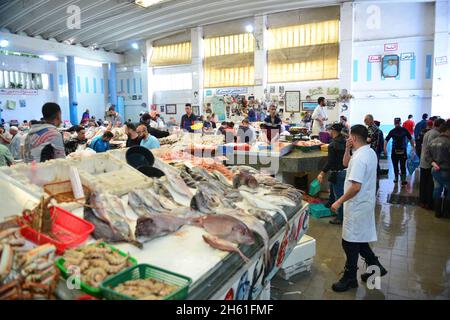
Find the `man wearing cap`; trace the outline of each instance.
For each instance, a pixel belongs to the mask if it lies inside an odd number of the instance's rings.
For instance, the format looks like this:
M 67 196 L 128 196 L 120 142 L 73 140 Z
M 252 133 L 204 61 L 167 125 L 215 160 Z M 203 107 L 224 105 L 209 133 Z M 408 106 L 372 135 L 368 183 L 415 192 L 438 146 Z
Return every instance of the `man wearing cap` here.
M 399 175 L 401 171 L 401 183 L 403 187 L 407 184 L 406 177 L 407 146 L 408 141 L 411 143 L 413 150 L 415 145 L 411 135 L 407 129 L 401 126 L 401 118 L 395 118 L 394 121 L 395 128 L 391 130 L 385 140 L 384 145 L 384 151 L 387 155 L 387 145 L 390 139 L 394 140 L 392 144 L 391 159 L 393 164 L 395 176 L 394 183 L 398 183 Z M 398 169 L 400 164 L 400 170 Z
M 14 159 L 15 160 L 19 160 L 22 158 L 21 153 L 21 138 L 22 138 L 18 128 L 14 126 L 11 126 L 9 132 L 12 137 L 10 145 L 9 144 L 9 149 Z
M 338 199 L 344 194 L 344 183 L 346 174 L 346 170 L 343 164 L 343 159 L 346 147 L 346 140 L 342 133 L 343 127 L 342 123 L 335 123 L 330 128 L 332 140 L 328 148 L 328 160 L 325 166 L 318 176 L 317 178 L 320 183 L 322 183 L 325 176 L 328 172 L 328 180 L 331 185 L 331 189 L 334 194 L 334 199 Z M 332 224 L 338 225 L 342 224 L 343 218 L 343 207 L 341 206 L 337 212 L 337 217 L 329 222 Z

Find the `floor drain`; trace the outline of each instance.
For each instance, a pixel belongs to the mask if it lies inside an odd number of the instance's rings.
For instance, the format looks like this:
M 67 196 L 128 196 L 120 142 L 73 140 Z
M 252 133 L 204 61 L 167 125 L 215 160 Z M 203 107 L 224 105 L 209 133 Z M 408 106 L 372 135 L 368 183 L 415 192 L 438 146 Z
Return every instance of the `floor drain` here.
M 387 203 L 391 204 L 406 205 L 410 205 L 415 206 L 413 205 L 418 205 L 420 199 L 416 196 L 408 195 L 394 194 L 392 193 L 387 195 Z

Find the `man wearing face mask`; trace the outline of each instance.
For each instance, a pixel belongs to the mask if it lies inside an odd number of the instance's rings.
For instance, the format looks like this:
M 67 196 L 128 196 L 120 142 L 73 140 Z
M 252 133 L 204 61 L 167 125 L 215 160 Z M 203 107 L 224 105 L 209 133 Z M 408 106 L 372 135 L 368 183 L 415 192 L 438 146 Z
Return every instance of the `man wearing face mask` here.
M 41 162 L 47 160 L 61 158 L 65 158 L 66 157 L 62 134 L 56 129 L 61 123 L 61 109 L 59 105 L 55 103 L 47 103 L 42 107 L 43 121 L 32 126 L 25 140 L 25 162 L 29 163 L 33 161 Z
M 342 133 L 343 127 L 341 123 L 335 123 L 330 128 L 332 140 L 328 148 L 328 161 L 324 168 L 320 173 L 317 178 L 320 183 L 322 183 L 325 176 L 328 172 L 328 179 L 332 187 L 330 192 L 334 192 L 334 199 L 339 199 L 343 194 L 346 171 L 343 163 L 343 159 L 346 147 L 346 140 Z M 337 217 L 329 222 L 332 224 L 338 225 L 342 224 L 343 218 L 343 209 L 341 206 L 337 212 Z

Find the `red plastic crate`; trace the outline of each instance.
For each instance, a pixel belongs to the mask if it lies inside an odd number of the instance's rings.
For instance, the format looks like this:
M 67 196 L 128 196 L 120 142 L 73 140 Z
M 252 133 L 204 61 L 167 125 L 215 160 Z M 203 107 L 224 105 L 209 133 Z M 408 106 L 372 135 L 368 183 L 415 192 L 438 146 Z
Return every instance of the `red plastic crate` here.
M 66 249 L 75 247 L 84 242 L 95 229 L 94 225 L 87 221 L 78 217 L 67 211 L 59 207 L 53 207 L 50 209 L 51 214 L 55 219 L 52 229 L 52 234 L 59 240 L 56 240 L 48 235 L 42 234 L 27 226 L 21 229 L 21 234 L 27 239 L 39 245 L 50 243 L 56 246 L 57 250 L 56 254 L 63 254 Z

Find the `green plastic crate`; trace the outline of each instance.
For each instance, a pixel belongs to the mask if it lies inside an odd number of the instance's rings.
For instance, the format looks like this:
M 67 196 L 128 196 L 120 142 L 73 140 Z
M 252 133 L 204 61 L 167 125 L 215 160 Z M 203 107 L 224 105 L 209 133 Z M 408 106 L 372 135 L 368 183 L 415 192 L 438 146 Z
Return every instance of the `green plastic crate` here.
M 100 287 L 105 298 L 109 300 L 135 300 L 134 298 L 114 291 L 114 288 L 123 283 L 130 280 L 147 279 L 152 278 L 179 287 L 179 289 L 164 298 L 163 300 L 182 300 L 187 299 L 189 287 L 192 282 L 190 278 L 147 264 L 140 264 L 127 269 L 103 282 Z
M 86 293 L 97 298 L 101 298 L 102 297 L 102 293 L 100 288 L 96 288 L 92 287 L 81 281 L 80 284 L 81 290 Z M 57 259 L 55 263 L 61 272 L 63 279 L 67 279 L 70 275 L 64 265 L 65 261 L 66 260 L 62 257 L 61 257 Z M 103 242 L 102 243 L 101 241 L 100 246 L 109 246 L 112 250 L 116 252 L 122 256 L 127 256 L 127 254 L 121 251 L 114 247 Z M 129 263 L 130 261 L 133 265 L 137 265 L 137 261 L 134 257 L 129 257 Z
M 311 216 L 318 219 L 319 218 L 321 218 L 335 216 L 335 214 L 328 208 L 326 208 L 324 204 L 310 204 L 309 207 Z
M 308 194 L 311 196 L 316 196 L 320 191 L 321 190 L 321 186 L 318 180 L 319 179 L 314 179 L 310 184 Z

